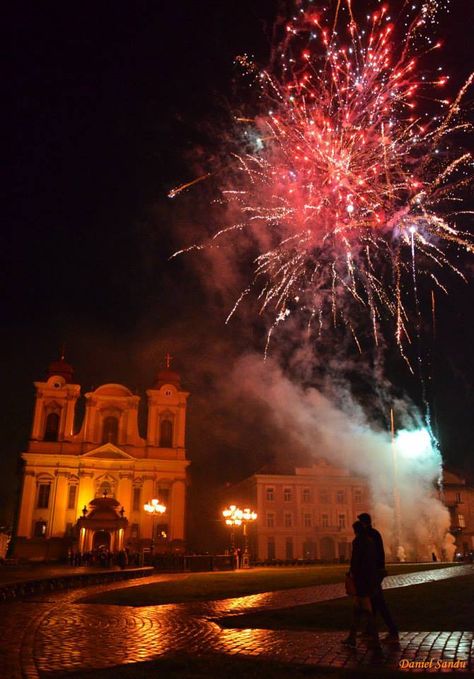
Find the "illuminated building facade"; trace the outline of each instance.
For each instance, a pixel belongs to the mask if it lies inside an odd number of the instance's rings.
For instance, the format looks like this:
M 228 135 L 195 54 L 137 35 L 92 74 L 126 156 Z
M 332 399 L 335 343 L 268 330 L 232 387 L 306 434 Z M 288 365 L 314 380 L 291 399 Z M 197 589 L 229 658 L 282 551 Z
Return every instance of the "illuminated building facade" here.
M 234 500 L 248 505 L 257 512 L 258 517 L 252 530 L 252 556 L 260 561 L 302 559 L 328 561 L 349 559 L 353 535 L 352 524 L 360 513 L 370 511 L 370 496 L 367 483 L 363 478 L 352 475 L 349 471 L 332 465 L 323 459 L 318 459 L 312 467 L 294 469 L 293 473 L 284 474 L 269 470 L 268 473 L 257 473 L 236 486 L 232 490 Z
M 450 513 L 450 532 L 454 535 L 456 546 L 456 554 L 460 557 L 465 557 L 474 552 L 474 486 L 463 477 L 449 470 L 443 470 L 443 482 L 441 498 L 448 509 Z
M 104 547 L 113 552 L 125 547 L 137 552 L 146 546 L 164 550 L 183 547 L 186 491 L 186 469 L 189 463 L 186 458 L 185 441 L 187 392 L 182 390 L 179 375 L 168 367 L 158 373 L 154 384 L 147 392 L 148 417 L 145 438 L 140 435 L 138 423 L 139 397 L 121 384 L 105 384 L 84 395 L 84 415 L 79 427 L 75 427 L 81 387 L 73 382 L 73 368 L 62 358 L 50 365 L 45 381 L 35 382 L 36 396 L 31 438 L 26 451 L 21 454 L 24 464 L 24 478 L 15 545 L 15 556 L 36 559 L 65 557 L 69 549 L 88 551 Z M 156 497 L 168 508 L 158 522 L 144 511 L 144 504 Z

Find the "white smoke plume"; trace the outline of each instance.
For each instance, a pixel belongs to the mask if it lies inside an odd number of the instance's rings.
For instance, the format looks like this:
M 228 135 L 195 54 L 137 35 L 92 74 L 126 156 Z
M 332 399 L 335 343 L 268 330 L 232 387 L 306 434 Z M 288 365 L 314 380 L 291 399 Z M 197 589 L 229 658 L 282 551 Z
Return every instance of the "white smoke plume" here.
M 454 551 L 453 539 L 448 532 L 450 520 L 448 511 L 437 496 L 435 485 L 441 474 L 441 457 L 438 447 L 432 444 L 418 414 L 410 407 L 397 403 L 398 419 L 405 427 L 392 444 L 390 432 L 379 430 L 370 424 L 361 407 L 355 402 L 347 389 L 338 394 L 338 406 L 316 388 L 304 388 L 292 382 L 273 360 L 263 361 L 261 356 L 249 355 L 240 359 L 235 366 L 233 380 L 249 398 L 265 403 L 271 410 L 276 435 L 281 432 L 282 440 L 291 440 L 315 458 L 322 457 L 335 464 L 343 466 L 367 479 L 371 491 L 373 520 L 384 536 L 390 558 L 391 546 L 396 544 L 394 498 L 398 491 L 400 507 L 400 549 L 397 557 L 403 554 L 409 559 L 430 559 L 433 552 L 440 558 L 451 559 Z M 394 495 L 394 446 L 396 465 L 396 490 Z

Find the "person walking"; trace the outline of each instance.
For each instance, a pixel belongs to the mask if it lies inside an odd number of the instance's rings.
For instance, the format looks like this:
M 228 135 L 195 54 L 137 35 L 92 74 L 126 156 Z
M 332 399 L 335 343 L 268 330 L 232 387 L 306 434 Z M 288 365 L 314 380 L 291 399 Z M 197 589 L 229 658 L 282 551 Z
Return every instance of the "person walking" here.
M 372 526 L 372 520 L 370 514 L 366 513 L 361 513 L 357 518 L 361 522 L 369 537 L 372 539 L 376 549 L 376 557 L 378 581 L 377 586 L 371 597 L 372 610 L 375 617 L 379 612 L 388 630 L 388 634 L 381 641 L 392 643 L 398 643 L 399 639 L 399 630 L 393 619 L 383 594 L 382 583 L 384 578 L 387 574 L 385 566 L 385 555 L 383 539 L 379 531 Z
M 353 525 L 355 537 L 352 543 L 352 552 L 349 575 L 355 592 L 354 597 L 353 619 L 348 637 L 342 643 L 355 649 L 357 632 L 359 628 L 366 629 L 375 650 L 381 650 L 371 602 L 371 597 L 378 585 L 377 561 L 377 551 L 373 540 L 368 534 L 361 521 L 356 521 Z

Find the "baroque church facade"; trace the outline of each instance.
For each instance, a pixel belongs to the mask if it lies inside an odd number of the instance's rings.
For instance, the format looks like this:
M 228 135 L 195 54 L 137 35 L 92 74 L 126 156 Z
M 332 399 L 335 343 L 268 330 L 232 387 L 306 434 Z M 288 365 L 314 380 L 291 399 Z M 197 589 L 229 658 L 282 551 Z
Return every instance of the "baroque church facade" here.
M 170 368 L 169 356 L 166 368 L 159 372 L 153 385 L 147 392 L 147 425 L 145 438 L 140 435 L 138 423 L 139 397 L 121 384 L 106 384 L 84 394 L 85 412 L 79 429 L 75 425 L 81 386 L 73 382 L 73 368 L 62 358 L 50 365 L 45 381 L 35 382 L 36 396 L 31 437 L 26 451 L 22 453 L 24 476 L 15 545 L 15 556 L 31 559 L 55 559 L 65 557 L 69 550 L 84 552 L 102 548 L 115 552 L 125 548 L 138 553 L 145 548 L 166 551 L 183 549 L 185 536 L 186 471 L 190 461 L 186 460 L 185 438 L 187 401 L 189 394 L 181 388 L 180 375 Z M 166 508 L 163 514 L 152 515 L 143 508 L 154 499 Z

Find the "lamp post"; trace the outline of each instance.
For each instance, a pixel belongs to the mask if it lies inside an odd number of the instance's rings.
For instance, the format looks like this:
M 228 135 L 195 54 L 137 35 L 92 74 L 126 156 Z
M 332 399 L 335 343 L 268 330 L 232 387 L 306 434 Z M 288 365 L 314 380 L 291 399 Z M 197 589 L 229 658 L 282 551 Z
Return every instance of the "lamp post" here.
M 167 509 L 165 505 L 160 503 L 158 499 L 153 499 L 144 505 L 144 509 L 152 518 L 152 555 L 154 551 L 155 537 L 156 532 L 155 527 L 155 520 L 157 516 L 160 516 L 165 513 Z
M 400 496 L 398 484 L 398 460 L 395 436 L 394 411 L 392 407 L 390 413 L 391 435 L 392 458 L 393 472 L 393 489 L 394 511 L 394 528 L 393 553 L 392 558 L 396 559 L 398 558 L 401 545 L 401 515 Z
M 231 505 L 222 512 L 226 525 L 230 526 L 231 530 L 231 547 L 233 552 L 234 544 L 234 526 L 243 526 L 244 550 L 240 567 L 243 568 L 249 568 L 249 554 L 248 547 L 247 524 L 256 520 L 257 518 L 257 514 L 249 508 L 241 509 L 235 505 Z

